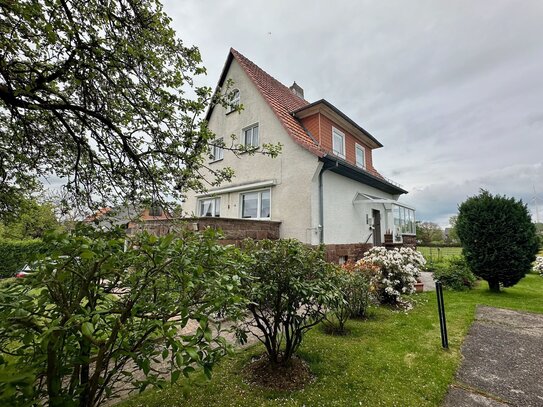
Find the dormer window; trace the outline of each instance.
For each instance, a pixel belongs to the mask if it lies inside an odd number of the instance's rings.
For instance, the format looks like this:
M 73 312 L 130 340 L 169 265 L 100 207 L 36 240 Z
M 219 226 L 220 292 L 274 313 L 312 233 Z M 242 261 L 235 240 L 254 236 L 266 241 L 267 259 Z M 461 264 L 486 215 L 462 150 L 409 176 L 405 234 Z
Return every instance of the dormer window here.
M 366 157 L 365 148 L 359 144 L 355 144 L 356 165 L 361 168 L 365 169 L 366 167 Z
M 333 149 L 333 153 L 338 156 L 342 158 L 345 158 L 345 134 L 339 130 L 333 127 L 332 127 Z
M 243 141 L 245 146 L 247 147 L 251 147 L 255 148 L 259 146 L 259 128 L 258 124 L 256 124 L 252 126 L 243 130 Z
M 227 113 L 230 113 L 234 111 L 239 106 L 240 102 L 240 92 L 238 89 L 234 89 L 231 94 L 230 103 L 230 104 L 227 109 Z

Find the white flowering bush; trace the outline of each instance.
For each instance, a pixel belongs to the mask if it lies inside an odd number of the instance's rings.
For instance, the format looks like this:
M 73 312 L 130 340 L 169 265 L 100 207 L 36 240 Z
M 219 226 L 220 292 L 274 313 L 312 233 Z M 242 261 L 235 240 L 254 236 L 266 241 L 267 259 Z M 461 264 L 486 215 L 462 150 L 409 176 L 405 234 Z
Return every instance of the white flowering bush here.
M 543 278 L 543 256 L 537 256 L 532 268 L 534 270 L 532 271 L 538 272 Z
M 414 284 L 416 283 L 421 271 L 424 267 L 426 261 L 420 253 L 410 248 L 404 248 L 388 250 L 384 247 L 374 247 L 366 253 L 361 261 L 371 263 L 379 266 L 379 270 L 372 280 L 374 291 L 381 303 L 395 304 L 399 303 L 403 294 L 410 294 L 415 291 Z

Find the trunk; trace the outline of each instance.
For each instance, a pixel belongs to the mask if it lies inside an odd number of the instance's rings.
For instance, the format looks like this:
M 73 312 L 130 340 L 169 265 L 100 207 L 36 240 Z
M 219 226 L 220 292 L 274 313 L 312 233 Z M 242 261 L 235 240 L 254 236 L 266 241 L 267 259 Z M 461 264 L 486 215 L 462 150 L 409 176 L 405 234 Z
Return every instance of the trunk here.
M 83 390 L 80 396 L 80 406 L 85 406 L 89 405 L 90 397 L 90 385 L 89 381 L 90 369 L 89 363 L 90 353 L 90 342 L 84 338 L 80 342 L 80 354 L 82 361 L 81 373 L 80 378 L 80 383 L 83 388 Z
M 489 290 L 496 293 L 500 292 L 500 285 L 498 280 L 488 280 Z
M 47 394 L 49 405 L 51 407 L 63 406 L 63 402 L 60 398 L 61 385 L 60 368 L 58 349 L 60 341 L 62 340 L 60 331 L 56 331 L 51 334 L 47 347 L 47 369 L 46 373 L 47 381 Z

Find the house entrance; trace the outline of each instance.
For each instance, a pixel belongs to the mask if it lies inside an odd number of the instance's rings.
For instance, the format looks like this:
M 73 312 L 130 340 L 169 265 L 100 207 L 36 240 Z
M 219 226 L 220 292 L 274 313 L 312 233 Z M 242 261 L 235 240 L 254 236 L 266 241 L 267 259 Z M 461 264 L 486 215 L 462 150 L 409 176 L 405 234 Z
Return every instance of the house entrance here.
M 372 212 L 373 224 L 374 228 L 373 233 L 373 242 L 374 246 L 381 246 L 381 225 L 380 216 L 380 212 L 381 211 L 373 209 Z

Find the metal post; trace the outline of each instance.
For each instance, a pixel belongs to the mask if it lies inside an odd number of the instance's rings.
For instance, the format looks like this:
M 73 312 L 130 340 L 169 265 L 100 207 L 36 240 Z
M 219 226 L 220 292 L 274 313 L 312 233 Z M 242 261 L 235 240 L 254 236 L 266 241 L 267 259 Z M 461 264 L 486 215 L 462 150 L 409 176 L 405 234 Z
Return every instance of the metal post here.
M 444 349 L 448 349 L 448 342 L 445 312 L 443 294 L 443 290 L 442 285 L 440 281 L 436 281 L 436 288 L 438 307 L 438 311 L 440 323 L 442 346 Z

